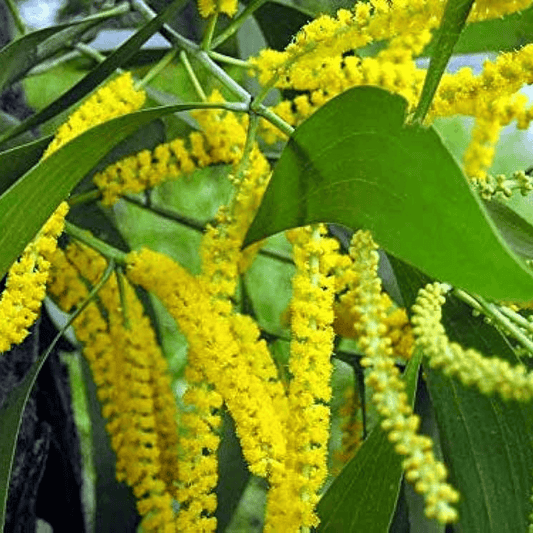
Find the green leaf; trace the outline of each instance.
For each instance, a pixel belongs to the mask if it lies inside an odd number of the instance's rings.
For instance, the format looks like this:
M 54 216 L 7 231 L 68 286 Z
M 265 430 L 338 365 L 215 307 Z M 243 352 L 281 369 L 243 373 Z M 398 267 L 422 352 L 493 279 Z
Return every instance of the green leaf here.
M 533 405 L 505 402 L 498 397 L 488 397 L 471 388 L 466 388 L 454 378 L 450 378 L 437 371 L 426 368 L 427 383 L 436 415 L 445 462 L 450 471 L 452 485 L 459 490 L 461 497 L 458 507 L 462 533 L 509 533 L 527 530 L 527 517 L 530 510 L 530 494 L 533 481 L 532 475 L 533 461 Z M 443 323 L 450 339 L 466 347 L 473 347 L 487 356 L 497 355 L 515 365 L 518 361 L 514 352 L 505 338 L 493 327 L 485 323 L 481 317 L 474 317 L 469 306 L 449 295 L 443 310 Z M 431 280 L 403 262 L 390 258 L 405 300 L 411 306 L 419 288 Z
M 0 266 L 0 276 L 2 276 L 23 250 L 26 245 L 35 235 L 62 200 L 66 198 L 72 189 L 110 150 L 140 127 L 168 114 L 200 107 L 213 107 L 213 105 L 201 103 L 159 107 L 119 117 L 88 130 L 74 139 L 49 157 L 35 165 L 0 197 Z
M 111 12 L 106 12 L 88 17 L 84 19 L 50 27 L 29 33 L 12 42 L 0 50 L 0 64 L 2 68 L 0 72 L 0 90 L 16 81 L 37 64 L 50 57 L 60 50 L 65 48 L 76 42 L 80 35 L 109 17 L 117 14 L 116 9 Z
M 52 139 L 52 136 L 47 136 L 36 141 L 16 147 L 6 151 L 0 152 L 0 167 L 2 170 L 0 177 L 0 195 L 4 193 L 17 179 L 39 161 L 46 147 Z
M 301 12 L 298 8 L 291 6 L 269 2 L 261 7 L 254 15 L 270 48 L 277 50 L 283 50 L 290 42 L 293 37 L 300 29 L 304 25 L 314 17 Z
M 347 464 L 320 500 L 317 510 L 320 520 L 319 533 L 335 533 L 339 532 L 354 533 L 362 532 L 369 533 L 382 533 L 387 531 L 393 516 L 403 473 L 401 464 L 403 459 L 394 450 L 393 444 L 388 441 L 386 434 L 378 425 L 370 434 L 351 461 Z M 413 406 L 421 357 L 417 355 L 408 364 L 404 377 L 411 407 Z
M 432 55 L 419 102 L 417 108 L 414 113 L 413 122 L 417 122 L 421 123 L 424 119 L 429 109 L 438 85 L 447 65 L 455 45 L 464 26 L 474 1 L 475 0 L 448 0 L 445 9 L 441 23 L 436 44 Z
M 15 453 L 17 439 L 24 409 L 29 396 L 38 374 L 51 350 L 48 350 L 45 354 L 38 359 L 32 366 L 20 384 L 12 389 L 8 394 L 4 402 L 0 407 L 0 445 L 0 533 L 4 532 L 4 525 L 6 513 L 6 506 L 13 462 Z
M 513 51 L 532 41 L 533 31 L 533 6 L 526 10 L 495 19 L 467 24 L 460 36 L 454 48 L 454 54 L 470 54 L 495 51 Z M 422 53 L 423 56 L 431 56 L 437 45 L 437 38 L 435 38 Z
M 533 259 L 533 226 L 527 221 L 512 209 L 506 205 L 496 200 L 482 202 L 485 208 L 504 239 L 511 249 L 517 254 L 525 258 Z
M 401 97 L 373 87 L 357 87 L 346 92 L 327 103 L 299 127 L 288 142 L 277 165 L 257 214 L 244 241 L 246 245 L 286 229 L 318 222 L 338 223 L 354 229 L 365 228 L 370 230 L 381 247 L 436 278 L 488 298 L 525 301 L 533 299 L 533 278 L 523 263 L 505 243 L 465 179 L 459 167 L 434 130 L 404 125 L 406 103 Z
M 112 54 L 89 73 L 70 89 L 39 112 L 25 120 L 21 124 L 10 131 L 0 136 L 0 145 L 6 141 L 24 132 L 41 124 L 77 102 L 95 88 L 131 57 L 182 5 L 185 0 L 174 0 L 167 8 L 156 17 L 147 23 L 134 34 Z

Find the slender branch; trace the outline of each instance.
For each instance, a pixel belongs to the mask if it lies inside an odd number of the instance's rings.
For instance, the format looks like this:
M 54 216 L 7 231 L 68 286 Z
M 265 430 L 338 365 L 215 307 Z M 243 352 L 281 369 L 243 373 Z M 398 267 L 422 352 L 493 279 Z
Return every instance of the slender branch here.
M 127 254 L 97 238 L 89 231 L 82 229 L 67 221 L 65 223 L 65 230 L 69 235 L 92 248 L 110 260 L 114 260 L 117 264 L 124 265 L 126 264 L 126 260 Z
M 183 49 L 180 53 L 180 58 L 192 83 L 197 94 L 202 101 L 207 101 L 207 97 L 188 59 L 187 53 Z
M 101 196 L 101 193 L 99 189 L 94 189 L 83 193 L 77 194 L 68 199 L 69 206 L 73 206 L 86 203 L 90 203 L 99 200 Z
M 204 233 L 207 222 L 201 222 L 195 219 L 180 214 L 170 210 L 152 205 L 153 204 L 148 205 L 142 201 L 134 197 L 127 195 L 121 196 L 125 201 L 142 209 L 149 211 L 162 217 L 163 218 L 176 222 L 196 231 Z
M 56 59 L 44 62 L 31 69 L 26 75 L 26 77 L 31 77 L 40 75 L 45 73 L 71 60 L 81 57 L 81 52 L 77 50 L 74 50 L 67 52 Z
M 210 58 L 216 61 L 243 68 L 257 70 L 256 66 L 248 61 L 231 57 L 211 50 L 207 52 Z
M 475 298 L 460 289 L 454 289 L 453 294 L 478 311 L 490 318 L 506 331 L 506 333 L 518 340 L 532 355 L 533 353 L 533 341 L 529 338 L 514 324 L 503 314 L 497 306 L 486 301 L 482 298 L 478 296 Z
M 123 322 L 125 329 L 130 330 L 131 328 L 131 324 L 129 320 L 125 290 L 124 281 L 122 274 L 122 268 L 118 266 L 115 270 L 115 277 L 116 277 L 119 294 Z
M 6 4 L 11 14 L 17 29 L 21 35 L 25 35 L 28 31 L 26 26 L 19 12 L 14 0 L 6 0 Z
M 155 65 L 151 68 L 147 74 L 136 84 L 135 88 L 137 89 L 141 88 L 150 83 L 150 81 L 159 75 L 162 70 L 167 67 L 167 65 L 171 63 L 177 53 L 177 49 L 172 48 L 168 53 L 164 55 L 162 59 Z
M 250 106 L 256 113 L 264 118 L 270 122 L 284 133 L 289 137 L 293 134 L 294 128 L 286 122 L 280 117 L 272 111 L 263 105 L 254 106 L 255 99 Z
M 206 51 L 206 52 L 210 50 L 213 37 L 216 25 L 218 18 L 218 10 L 209 18 L 205 33 L 203 37 L 202 42 L 200 46 L 201 50 Z
M 220 34 L 212 41 L 211 48 L 215 49 L 229 38 L 234 35 L 251 14 L 252 14 L 264 4 L 268 0 L 254 0 L 248 4 L 248 5 Z

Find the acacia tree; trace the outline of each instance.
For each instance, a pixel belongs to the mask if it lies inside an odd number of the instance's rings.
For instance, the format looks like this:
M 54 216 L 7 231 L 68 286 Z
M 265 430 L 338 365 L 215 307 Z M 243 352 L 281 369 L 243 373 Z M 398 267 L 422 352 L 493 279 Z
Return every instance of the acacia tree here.
M 82 19 L 29 33 L 12 3 L 7 2 L 20 35 L 0 51 L 0 88 L 23 82 L 39 109 L 21 122 L 10 117 L 0 136 L 0 268 L 7 278 L 0 299 L 0 522 L 6 531 L 26 531 L 39 516 L 59 530 L 131 531 L 237 531 L 248 494 L 263 531 L 525 531 L 530 527 L 533 377 L 528 360 L 533 351 L 529 301 L 533 301 L 532 232 L 527 196 L 533 188 L 524 158 L 517 154 L 510 174 L 491 175 L 499 133 L 508 123 L 526 131 L 533 113 L 520 89 L 533 80 L 533 45 L 527 43 L 533 9 L 526 0 L 478 0 L 360 1 L 351 9 L 302 8 L 298 3 L 198 1 L 201 31 L 184 34 L 181 0 L 162 7 L 136 0 L 103 7 Z M 109 19 L 125 15 L 144 20 L 130 38 L 107 55 L 86 44 Z M 444 120 L 459 116 L 475 119 L 461 164 L 450 151 Z M 453 74 L 444 72 L 452 53 L 497 52 L 477 76 L 467 67 Z M 84 454 L 81 461 L 58 349 L 74 348 L 84 357 L 66 356 Z M 77 79 L 58 97 L 43 103 L 38 88 L 53 81 L 66 84 L 67 72 Z M 145 54 L 140 47 L 158 31 L 170 47 Z M 55 336 L 48 313 L 68 321 Z M 74 346 L 60 339 L 72 324 Z M 59 482 L 64 488 L 59 502 L 51 493 Z

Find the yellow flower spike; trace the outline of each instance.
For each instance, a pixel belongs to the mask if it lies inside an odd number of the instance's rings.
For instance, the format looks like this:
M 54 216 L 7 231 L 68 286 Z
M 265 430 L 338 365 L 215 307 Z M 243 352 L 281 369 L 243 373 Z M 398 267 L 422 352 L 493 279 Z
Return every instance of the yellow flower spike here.
M 529 401 L 533 398 L 533 372 L 527 372 L 526 368 L 521 364 L 513 366 L 508 362 L 497 357 L 485 357 L 474 349 L 463 349 L 459 344 L 449 341 L 441 322 L 442 312 L 441 307 L 444 302 L 444 289 L 439 283 L 431 284 L 420 290 L 415 304 L 412 309 L 414 330 L 417 345 L 422 349 L 432 367 L 441 368 L 445 374 L 455 376 L 466 385 L 476 386 L 482 393 L 489 394 L 498 393 L 504 400 Z
M 138 500 L 138 509 L 143 518 L 144 531 L 165 531 L 173 533 L 175 529 L 172 499 L 176 492 L 174 483 L 177 479 L 177 414 L 166 363 L 158 347 L 152 327 L 132 288 L 125 284 L 124 295 L 131 329 L 125 328 L 116 278 L 110 278 L 99 292 L 99 300 L 107 314 L 107 321 L 103 318 L 97 304 L 91 303 L 73 324 L 77 337 L 84 345 L 84 354 L 89 361 L 102 406 L 102 412 L 108 421 L 106 428 L 111 436 L 112 447 L 117 454 L 116 478 L 131 485 Z M 106 261 L 92 250 L 75 244 L 69 246 L 67 254 L 56 251 L 50 291 L 60 305 L 79 305 L 88 293 L 79 276 L 93 283 L 99 279 L 106 265 Z M 70 284 L 77 301 L 70 294 Z
M 218 433 L 221 423 L 220 410 L 222 406 L 222 397 L 207 384 L 201 371 L 190 364 L 184 373 L 189 386 L 183 397 L 184 403 L 193 409 L 181 417 L 181 425 L 186 434 L 180 438 L 180 460 L 178 498 L 180 506 L 176 524 L 179 531 L 192 531 L 199 527 L 203 532 L 216 531 L 217 521 L 212 515 L 216 509 L 216 496 L 215 491 L 218 479 L 218 465 L 217 452 L 220 440 Z
M 154 293 L 171 313 L 188 340 L 190 360 L 194 367 L 202 370 L 208 381 L 223 398 L 234 420 L 245 458 L 254 474 L 265 477 L 284 460 L 286 444 L 281 420 L 275 410 L 273 400 L 262 378 L 250 372 L 250 362 L 243 356 L 239 340 L 233 333 L 227 305 L 212 301 L 211 295 L 199 281 L 178 264 L 162 254 L 145 249 L 128 255 L 128 276 L 131 281 Z
M 452 505 L 458 501 L 459 495 L 446 481 L 446 468 L 436 460 L 432 451 L 432 441 L 428 437 L 416 434 L 418 419 L 408 404 L 404 383 L 395 364 L 389 338 L 384 336 L 386 328 L 383 322 L 386 315 L 381 296 L 381 282 L 377 274 L 378 258 L 377 247 L 368 231 L 359 231 L 353 237 L 350 253 L 354 261 L 354 268 L 359 272 L 359 282 L 351 289 L 355 293 L 354 306 L 361 317 L 355 327 L 359 337 L 359 344 L 365 355 L 361 364 L 369 369 L 366 381 L 374 390 L 372 400 L 383 419 L 382 428 L 389 433 L 389 440 L 395 443 L 395 452 L 406 456 L 403 466 L 407 480 L 415 484 L 415 490 L 423 496 L 426 504 L 425 512 L 428 517 L 436 519 L 442 523 L 451 522 L 457 520 L 457 512 Z
M 265 532 L 276 531 L 296 532 L 319 524 L 315 511 L 319 491 L 327 475 L 327 445 L 329 437 L 329 412 L 331 368 L 330 358 L 333 346 L 333 314 L 334 280 L 329 267 L 335 263 L 328 258 L 339 244 L 323 237 L 325 230 L 322 226 L 314 229 L 304 228 L 287 232 L 289 240 L 293 243 L 297 272 L 293 282 L 293 298 L 291 304 L 291 327 L 292 331 L 291 352 L 289 368 L 292 378 L 289 385 L 288 406 L 291 422 L 287 425 L 288 445 L 285 472 L 272 476 L 267 503 Z

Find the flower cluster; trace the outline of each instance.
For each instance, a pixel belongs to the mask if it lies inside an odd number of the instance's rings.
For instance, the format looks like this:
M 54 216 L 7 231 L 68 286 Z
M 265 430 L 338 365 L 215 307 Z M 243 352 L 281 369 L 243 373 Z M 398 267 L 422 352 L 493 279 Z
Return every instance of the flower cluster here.
M 187 141 L 179 138 L 157 146 L 153 151 L 145 150 L 116 162 L 94 176 L 93 181 L 102 193 L 102 204 L 109 206 L 113 205 L 121 195 L 128 193 L 137 193 L 156 186 L 169 179 L 175 179 L 184 174 L 188 174 L 199 168 L 221 163 L 236 165 L 240 160 L 246 136 L 247 116 L 238 117 L 232 112 L 221 109 L 201 109 L 192 113 L 201 127 L 201 131 L 192 132 Z M 214 103 L 225 101 L 216 89 L 207 100 Z
M 102 414 L 108 420 L 107 429 L 111 436 L 112 446 L 117 455 L 116 475 L 119 481 L 126 481 L 133 489 L 145 531 L 162 531 L 169 533 L 176 532 L 172 501 L 176 496 L 174 483 L 177 479 L 177 414 L 166 363 L 157 343 L 153 329 L 131 286 L 125 283 L 122 303 L 117 279 L 112 276 L 98 293 L 98 302 L 91 302 L 74 322 L 75 335 L 83 345 L 83 352 L 91 367 L 99 399 L 102 403 Z M 62 308 L 67 310 L 74 305 L 79 305 L 87 296 L 87 284 L 94 284 L 101 276 L 106 266 L 103 258 L 89 249 L 72 244 L 65 254 L 58 250 L 55 254 L 50 292 Z
M 294 247 L 294 256 L 297 272 L 293 280 L 293 297 L 291 303 L 291 355 L 289 368 L 291 375 L 288 397 L 289 411 L 292 415 L 290 427 L 287 427 L 288 447 L 284 470 L 272 476 L 267 505 L 267 518 L 264 531 L 277 531 L 298 532 L 301 527 L 310 527 L 318 525 L 315 507 L 318 500 L 318 492 L 325 480 L 327 473 L 327 452 L 329 429 L 331 389 L 329 384 L 332 370 L 330 360 L 333 348 L 333 304 L 335 281 L 327 267 L 330 263 L 327 256 L 338 248 L 338 241 L 324 238 L 325 228 L 321 227 L 312 228 L 307 227 L 287 232 Z
M 217 13 L 223 13 L 232 16 L 236 13 L 238 6 L 237 0 L 198 0 L 198 8 L 199 12 L 202 17 L 208 17 L 213 15 Z
M 428 285 L 419 291 L 416 303 L 413 307 L 413 316 L 412 320 L 417 344 L 428 358 L 431 366 L 437 368 L 441 368 L 445 374 L 456 376 L 467 386 L 474 385 L 484 394 L 498 393 L 503 399 L 512 399 L 520 401 L 530 401 L 533 397 L 533 372 L 527 372 L 526 367 L 520 364 L 513 367 L 509 362 L 496 357 L 486 358 L 474 349 L 464 349 L 458 344 L 449 341 L 441 322 L 442 311 L 441 307 L 445 300 L 444 295 L 444 289 L 441 284 L 435 283 Z
M 26 247 L 22 255 L 10 268 L 5 289 L 0 298 L 0 353 L 8 351 L 12 345 L 21 343 L 28 334 L 28 329 L 37 319 L 46 291 L 46 287 L 51 257 L 56 247 L 57 239 L 63 230 L 64 218 L 68 209 L 67 205 L 63 202 L 39 232 L 35 239 Z
M 355 304 L 361 320 L 354 326 L 359 335 L 359 343 L 365 355 L 361 363 L 370 370 L 365 381 L 374 390 L 372 400 L 383 419 L 381 426 L 388 434 L 389 440 L 394 443 L 396 452 L 407 457 L 403 463 L 406 479 L 414 484 L 415 490 L 424 496 L 426 505 L 425 512 L 428 517 L 435 518 L 441 522 L 449 522 L 457 520 L 457 513 L 452 504 L 458 501 L 459 494 L 445 481 L 447 474 L 445 466 L 436 460 L 432 450 L 432 440 L 428 437 L 417 434 L 420 421 L 419 417 L 414 415 L 408 402 L 404 383 L 396 366 L 388 338 L 384 336 L 385 328 L 382 324 L 385 312 L 381 304 L 381 281 L 377 275 L 378 257 L 375 244 L 369 232 L 359 231 L 354 235 L 350 252 L 359 275 L 359 281 L 352 289 L 355 294 Z
M 220 440 L 219 432 L 221 424 L 222 397 L 206 381 L 202 371 L 189 364 L 186 370 L 188 388 L 183 397 L 183 401 L 190 406 L 190 411 L 183 414 L 181 418 L 181 426 L 185 434 L 180 437 L 179 487 L 177 492 L 180 508 L 177 518 L 178 531 L 200 531 L 207 532 L 216 530 L 216 519 L 212 516 L 216 509 L 217 501 L 214 492 L 218 479 L 218 467 L 217 452 Z
M 286 451 L 286 442 L 280 418 L 274 409 L 274 398 L 270 395 L 271 387 L 267 387 L 263 377 L 250 372 L 250 364 L 232 330 L 228 315 L 228 305 L 214 305 L 209 294 L 200 282 L 178 264 L 161 254 L 145 249 L 128 255 L 128 277 L 134 283 L 140 285 L 157 296 L 172 315 L 187 338 L 189 346 L 189 361 L 195 368 L 201 368 L 207 380 L 222 397 L 234 419 L 245 457 L 252 473 L 264 477 L 278 464 L 282 462 Z

